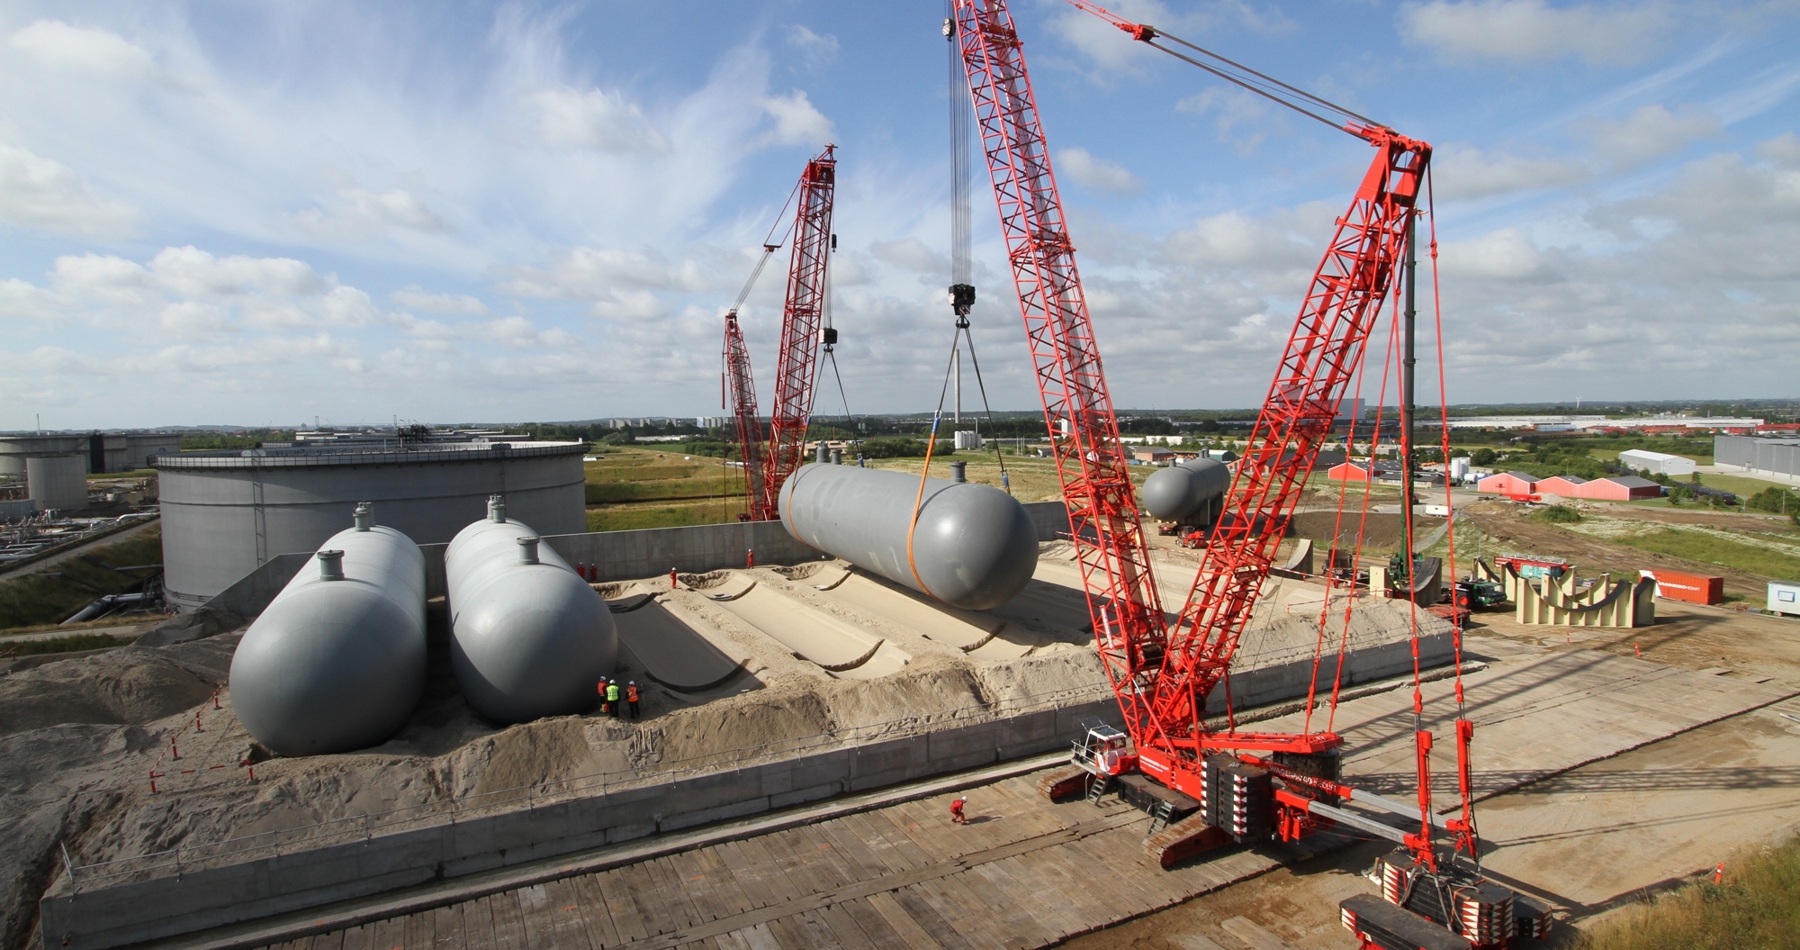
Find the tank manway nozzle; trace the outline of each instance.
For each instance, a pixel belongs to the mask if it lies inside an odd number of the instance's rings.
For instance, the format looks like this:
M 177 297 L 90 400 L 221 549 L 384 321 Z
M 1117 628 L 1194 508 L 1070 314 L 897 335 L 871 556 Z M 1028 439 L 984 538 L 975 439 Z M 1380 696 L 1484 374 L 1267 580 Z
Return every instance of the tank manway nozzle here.
M 539 549 L 540 537 L 528 536 L 516 538 L 519 549 L 519 561 L 523 564 L 540 564 Z
M 357 505 L 354 511 L 354 524 L 355 530 L 363 532 L 369 531 L 372 526 L 372 505 L 366 501 Z
M 965 475 L 966 462 L 960 461 L 950 462 L 951 474 L 951 481 L 954 483 L 966 483 L 966 473 Z
M 816 445 L 815 452 L 815 462 L 819 464 L 826 464 L 829 460 L 829 450 L 827 445 L 822 441 Z
M 346 579 L 343 564 L 344 551 L 340 550 L 321 550 L 316 554 L 320 567 L 320 579 L 324 581 L 337 581 Z
M 507 521 L 504 495 L 490 495 L 488 502 L 488 520 L 497 523 L 503 523 Z
M 841 465 L 843 461 L 843 449 L 839 448 L 832 448 L 830 454 L 830 460 L 832 465 Z

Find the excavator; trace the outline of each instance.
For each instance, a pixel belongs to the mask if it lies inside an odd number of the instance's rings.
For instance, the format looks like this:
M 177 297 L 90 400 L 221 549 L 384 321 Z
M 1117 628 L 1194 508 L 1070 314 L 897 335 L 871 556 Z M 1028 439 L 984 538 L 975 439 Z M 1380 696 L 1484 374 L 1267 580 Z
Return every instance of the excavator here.
M 1145 851 L 1165 867 L 1225 844 L 1292 842 L 1324 831 L 1392 839 L 1398 847 L 1377 864 L 1382 896 L 1357 895 L 1341 905 L 1342 920 L 1367 950 L 1493 950 L 1548 930 L 1547 910 L 1482 878 L 1471 801 L 1473 723 L 1463 715 L 1460 674 L 1454 726 L 1462 809 L 1447 820 L 1431 807 L 1430 732 L 1422 727 L 1423 694 L 1413 691 L 1418 801 L 1404 804 L 1345 783 L 1341 771 L 1342 736 L 1312 726 L 1313 693 L 1307 695 L 1305 727 L 1295 734 L 1239 730 L 1228 697 L 1229 668 L 1322 442 L 1328 437 L 1384 304 L 1405 282 L 1409 313 L 1414 238 L 1432 146 L 1150 26 L 1125 20 L 1086 0 L 1067 0 L 1144 43 L 1354 136 L 1376 153 L 1314 276 L 1186 601 L 1170 620 L 1161 602 L 1140 513 L 1018 31 L 1004 0 L 953 0 L 945 31 L 962 63 L 981 152 L 989 172 L 1098 651 L 1125 727 L 1095 722 L 1075 744 L 1070 765 L 1044 777 L 1039 790 L 1053 799 L 1097 795 L 1112 787 L 1153 816 Z M 1417 830 L 1395 827 L 1370 812 L 1399 814 Z

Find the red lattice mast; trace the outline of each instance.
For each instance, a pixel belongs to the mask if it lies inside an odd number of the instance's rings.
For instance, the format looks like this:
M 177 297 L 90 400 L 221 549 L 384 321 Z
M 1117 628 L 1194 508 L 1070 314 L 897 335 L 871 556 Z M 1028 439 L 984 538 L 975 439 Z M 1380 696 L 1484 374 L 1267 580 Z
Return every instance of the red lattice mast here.
M 1394 285 L 1430 147 L 1373 124 L 1352 123 L 1344 129 L 1372 143 L 1379 152 L 1317 271 L 1199 574 L 1175 626 L 1162 613 L 1124 455 L 1020 43 L 1004 0 L 956 0 L 956 28 L 1026 329 L 1101 657 L 1146 773 L 1197 797 L 1201 794 L 1200 757 L 1211 748 L 1318 752 L 1341 744 L 1332 734 L 1282 735 L 1222 732 L 1208 725 L 1204 699 L 1225 677 L 1274 553 L 1365 346 L 1369 330 Z M 1154 31 L 1117 21 L 1139 39 L 1154 38 Z
M 758 502 L 753 505 L 752 519 L 763 520 L 777 518 L 777 498 L 784 480 L 799 467 L 814 399 L 818 351 L 826 294 L 826 276 L 830 246 L 835 179 L 835 145 L 827 145 L 821 154 L 808 162 L 800 182 L 770 425 L 770 435 Z
M 727 408 L 731 411 L 745 475 L 746 510 L 753 518 L 762 500 L 764 476 L 762 454 L 762 440 L 757 411 L 757 403 L 748 351 L 739 324 L 736 308 L 727 313 L 723 351 L 724 367 L 724 381 L 728 398 Z
M 1149 554 L 1090 317 L 1018 35 L 1003 0 L 957 0 L 956 37 L 969 78 L 976 123 L 991 176 L 1030 351 L 1101 658 L 1133 737 L 1145 735 L 1150 708 L 1141 689 L 1152 685 L 1159 666 L 1165 632 L 1162 609 L 1150 570 Z

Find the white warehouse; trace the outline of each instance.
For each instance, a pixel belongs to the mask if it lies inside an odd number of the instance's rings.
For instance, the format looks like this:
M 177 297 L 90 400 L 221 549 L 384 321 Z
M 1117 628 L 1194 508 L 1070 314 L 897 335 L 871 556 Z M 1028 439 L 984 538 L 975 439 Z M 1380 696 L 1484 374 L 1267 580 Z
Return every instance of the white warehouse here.
M 1695 474 L 1697 464 L 1691 459 L 1675 455 L 1636 449 L 1622 451 L 1618 457 L 1619 463 L 1631 469 L 1649 471 L 1652 475 L 1657 473 L 1673 476 L 1685 476 Z

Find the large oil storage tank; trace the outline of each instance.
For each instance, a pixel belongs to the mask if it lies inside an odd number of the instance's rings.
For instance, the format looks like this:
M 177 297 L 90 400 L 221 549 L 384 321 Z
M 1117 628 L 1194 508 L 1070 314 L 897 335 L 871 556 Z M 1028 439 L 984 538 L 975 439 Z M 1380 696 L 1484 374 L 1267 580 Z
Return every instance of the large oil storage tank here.
M 508 517 L 509 505 L 497 497 L 490 500 L 488 518 L 466 526 L 445 550 L 445 575 L 450 616 L 453 671 L 467 701 L 484 716 L 502 723 L 526 722 L 546 716 L 581 713 L 595 704 L 598 679 L 613 674 L 617 655 L 617 635 L 610 612 L 602 598 L 548 547 L 531 526 Z
M 87 507 L 88 501 L 86 476 L 87 472 L 87 460 L 82 454 L 66 455 L 36 455 L 26 458 L 25 463 L 28 494 L 39 510 L 50 509 L 72 511 Z
M 989 486 L 943 479 L 926 479 L 920 502 L 920 478 L 904 473 L 839 465 L 810 464 L 795 472 L 782 487 L 779 498 L 780 518 L 795 539 L 953 606 L 985 610 L 1007 602 L 1024 588 L 1036 569 L 1038 549 L 1036 531 L 1026 509 L 1010 495 Z M 916 529 L 912 523 L 916 501 L 919 505 Z
M 480 440 L 405 442 L 390 437 L 247 450 L 158 456 L 166 589 L 170 604 L 184 611 L 197 607 L 276 555 L 314 551 L 341 526 L 341 513 L 361 500 L 374 502 L 383 522 L 422 544 L 447 543 L 460 527 L 483 516 L 488 495 L 503 494 L 512 510 L 548 535 L 580 533 L 586 530 L 581 443 Z
M 372 525 L 369 509 L 356 510 L 354 528 L 334 534 L 271 602 L 238 644 L 230 669 L 231 698 L 237 718 L 256 739 L 278 754 L 293 756 L 346 752 L 384 742 L 403 725 L 420 699 L 426 673 L 426 563 L 418 546 L 398 530 Z
M 1219 461 L 1202 457 L 1157 470 L 1146 479 L 1140 495 L 1146 511 L 1159 521 L 1198 525 L 1209 523 L 1216 519 L 1224 496 L 1231 486 L 1232 475 L 1228 467 Z

